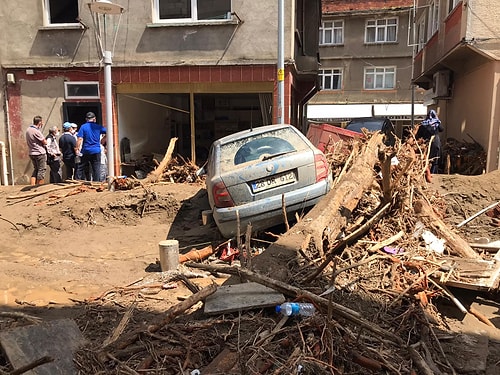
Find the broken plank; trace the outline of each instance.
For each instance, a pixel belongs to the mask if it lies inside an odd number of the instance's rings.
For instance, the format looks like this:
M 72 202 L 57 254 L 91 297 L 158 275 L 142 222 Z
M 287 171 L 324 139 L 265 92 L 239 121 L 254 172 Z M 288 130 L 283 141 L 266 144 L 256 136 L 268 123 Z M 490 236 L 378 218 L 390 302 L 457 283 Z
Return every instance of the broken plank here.
M 205 314 L 215 314 L 226 313 L 245 310 L 275 306 L 285 302 L 285 298 L 283 294 L 256 282 L 245 283 L 229 285 L 218 287 L 217 291 L 206 299 L 204 310 Z
M 495 289 L 499 287 L 500 281 L 500 251 L 498 251 L 493 260 L 471 259 L 456 257 L 442 257 L 443 262 L 441 267 L 452 269 L 450 276 L 444 283 L 445 285 L 465 289 L 483 291 Z

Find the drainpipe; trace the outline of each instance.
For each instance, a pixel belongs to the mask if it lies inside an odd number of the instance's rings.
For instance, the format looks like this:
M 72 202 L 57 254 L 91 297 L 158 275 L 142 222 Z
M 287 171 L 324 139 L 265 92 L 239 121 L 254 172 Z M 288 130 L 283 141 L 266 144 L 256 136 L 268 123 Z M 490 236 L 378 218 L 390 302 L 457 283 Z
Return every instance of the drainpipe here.
M 5 143 L 1 141 L 0 142 L 0 151 L 2 155 L 2 159 L 1 163 L 2 167 L 2 177 L 3 185 L 6 186 L 8 185 L 7 174 L 7 165 L 5 149 Z
M 14 185 L 14 171 L 12 153 L 12 144 L 10 126 L 9 108 L 8 99 L 8 90 L 9 89 L 5 88 L 5 101 L 4 108 L 6 117 L 7 140 L 9 147 L 9 154 L 10 172 L 12 185 Z M 7 168 L 5 158 L 5 150 L 6 149 L 2 148 L 2 160 L 4 161 L 2 165 L 2 169 L 4 174 L 4 184 L 8 186 L 8 182 L 7 178 L 6 173 Z

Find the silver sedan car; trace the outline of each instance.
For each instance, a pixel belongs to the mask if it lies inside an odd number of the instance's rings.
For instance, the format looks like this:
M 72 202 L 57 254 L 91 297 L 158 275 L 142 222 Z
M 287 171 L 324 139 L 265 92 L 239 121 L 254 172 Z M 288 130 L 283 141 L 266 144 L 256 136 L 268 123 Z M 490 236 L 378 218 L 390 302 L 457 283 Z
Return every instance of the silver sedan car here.
M 332 181 L 330 166 L 324 154 L 320 151 L 294 126 L 284 124 L 264 126 L 242 131 L 219 139 L 212 144 L 205 170 L 207 191 L 212 215 L 219 230 L 225 238 L 235 237 L 240 225 L 240 233 L 245 233 L 248 224 L 251 224 L 253 233 L 284 222 L 283 207 L 286 207 L 287 217 L 292 220 L 296 213 L 302 213 L 316 204 L 331 189 Z

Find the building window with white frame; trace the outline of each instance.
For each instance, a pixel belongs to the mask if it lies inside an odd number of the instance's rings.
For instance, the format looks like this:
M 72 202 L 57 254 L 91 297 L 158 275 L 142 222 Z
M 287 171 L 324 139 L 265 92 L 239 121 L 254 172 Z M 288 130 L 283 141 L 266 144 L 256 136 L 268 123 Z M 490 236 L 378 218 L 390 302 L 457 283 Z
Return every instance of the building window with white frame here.
M 218 21 L 231 19 L 231 0 L 214 0 L 210 1 L 204 0 L 153 0 L 153 9 L 155 22 L 179 22 Z
M 44 0 L 43 4 L 44 8 L 44 26 L 57 26 L 72 25 L 79 24 L 79 11 L 78 0 Z
M 429 9 L 429 20 L 428 22 L 429 32 L 428 34 L 430 38 L 438 29 L 439 27 L 439 1 L 434 1 L 430 4 Z
M 321 88 L 324 90 L 342 90 L 342 82 L 343 70 L 340 68 L 333 68 L 331 69 L 324 69 L 319 71 L 319 75 L 321 80 Z
M 382 19 L 373 19 L 367 20 L 366 24 L 365 33 L 365 43 L 392 43 L 397 41 L 398 18 L 384 18 Z
M 427 40 L 426 38 L 425 17 L 423 17 L 418 20 L 416 27 L 416 35 L 417 41 L 416 39 L 417 51 L 418 51 L 422 50 Z
M 320 45 L 342 45 L 344 42 L 344 24 L 343 20 L 336 20 L 334 21 L 326 21 L 322 22 L 320 29 L 320 36 L 319 34 Z
M 369 90 L 389 90 L 395 88 L 396 76 L 396 67 L 391 66 L 389 67 L 366 67 L 364 70 L 364 89 Z

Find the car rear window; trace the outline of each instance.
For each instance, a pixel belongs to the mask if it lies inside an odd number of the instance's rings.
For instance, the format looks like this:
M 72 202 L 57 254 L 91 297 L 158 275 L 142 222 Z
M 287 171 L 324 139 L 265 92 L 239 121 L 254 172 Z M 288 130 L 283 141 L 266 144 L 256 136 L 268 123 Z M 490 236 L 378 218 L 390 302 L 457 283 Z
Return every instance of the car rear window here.
M 239 165 L 257 161 L 292 152 L 309 149 L 309 145 L 291 128 L 285 128 L 264 133 L 256 134 L 246 133 L 244 138 L 237 139 L 221 145 L 220 154 L 221 159 L 220 164 L 221 172 L 228 171 Z

